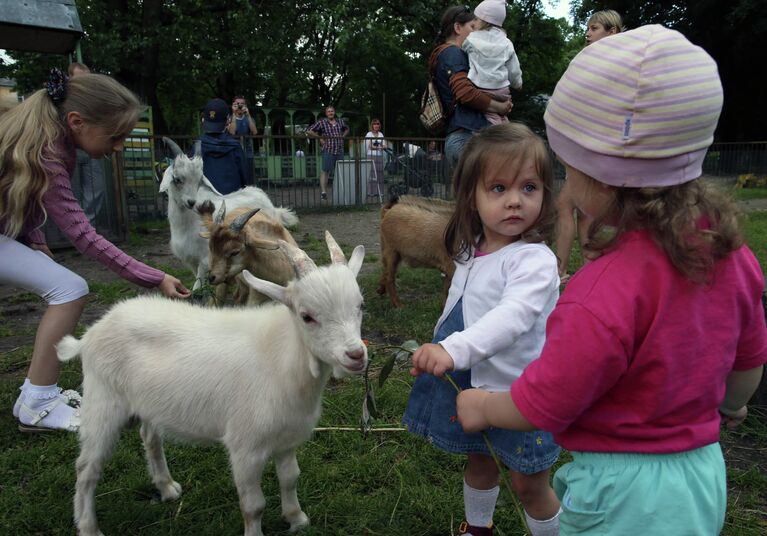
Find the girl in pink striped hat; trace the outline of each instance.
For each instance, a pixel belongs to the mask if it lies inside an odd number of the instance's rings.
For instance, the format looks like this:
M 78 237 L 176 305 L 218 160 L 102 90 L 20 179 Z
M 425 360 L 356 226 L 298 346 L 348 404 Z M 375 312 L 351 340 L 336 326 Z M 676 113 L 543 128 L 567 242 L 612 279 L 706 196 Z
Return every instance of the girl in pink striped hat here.
M 549 318 L 544 349 L 506 392 L 464 391 L 457 400 L 459 420 L 468 433 L 492 426 L 517 430 L 542 429 L 553 433 L 555 441 L 573 454 L 573 461 L 560 468 L 554 476 L 554 489 L 561 501 L 560 534 L 720 534 L 726 509 L 725 465 L 719 442 L 720 422 L 733 428 L 747 416 L 746 404 L 758 386 L 767 357 L 767 329 L 761 299 L 765 280 L 755 256 L 743 242 L 734 205 L 701 182 L 702 163 L 716 127 L 722 103 L 722 89 L 714 59 L 677 32 L 654 24 L 618 34 L 589 46 L 576 56 L 559 82 L 545 114 L 549 143 L 567 169 L 577 207 L 596 221 L 589 231 L 589 248 L 602 254 L 574 275 Z

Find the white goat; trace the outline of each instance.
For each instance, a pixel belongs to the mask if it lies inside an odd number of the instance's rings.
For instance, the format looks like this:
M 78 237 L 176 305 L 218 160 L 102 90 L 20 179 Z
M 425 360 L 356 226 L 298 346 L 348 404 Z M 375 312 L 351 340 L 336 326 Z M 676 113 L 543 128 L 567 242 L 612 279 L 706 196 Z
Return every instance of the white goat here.
M 234 299 L 235 303 L 254 305 L 264 302 L 267 297 L 243 283 L 240 276 L 241 272 L 246 269 L 259 278 L 283 285 L 288 283 L 295 275 L 289 260 L 278 246 L 278 241 L 282 240 L 297 247 L 297 243 L 289 231 L 278 221 L 270 217 L 257 208 L 250 210 L 242 208 L 227 212 L 224 202 L 215 214 L 213 204 L 206 201 L 196 207 L 206 230 L 201 235 L 209 240 L 209 284 L 217 287 L 216 295 L 220 304 L 224 300 L 228 283 L 236 282 L 238 287 Z
M 322 393 L 331 374 L 361 373 L 367 366 L 367 350 L 360 337 L 363 298 L 355 278 L 364 260 L 364 246 L 356 246 L 347 267 L 344 254 L 327 231 L 326 239 L 333 264 L 319 269 L 303 251 L 284 242 L 279 243 L 291 260 L 298 277 L 285 287 L 242 273 L 249 284 L 278 302 L 252 308 L 210 309 L 157 297 L 141 296 L 116 305 L 78 340 L 68 335 L 56 346 L 62 362 L 81 354 L 85 394 L 81 408 L 80 454 L 76 464 L 77 476 L 73 515 L 81 536 L 101 536 L 96 517 L 94 493 L 101 471 L 130 416 L 139 417 L 150 474 L 164 501 L 179 498 L 182 488 L 170 476 L 162 446 L 163 434 L 194 440 L 221 441 L 228 451 L 247 536 L 262 536 L 261 519 L 266 504 L 260 484 L 263 469 L 269 458 L 274 457 L 281 491 L 282 514 L 294 531 L 310 522 L 298 503 L 296 488 L 299 470 L 294 450 L 309 438 L 320 416 Z
M 168 213 L 171 235 L 170 245 L 172 253 L 189 267 L 195 275 L 194 289 L 200 288 L 207 275 L 208 265 L 208 242 L 199 235 L 202 230 L 198 214 L 193 210 L 196 204 L 208 200 L 212 202 L 217 209 L 224 200 L 229 208 L 246 207 L 261 208 L 266 213 L 289 227 L 298 224 L 298 219 L 293 211 L 282 207 L 275 207 L 265 192 L 259 188 L 252 186 L 231 193 L 225 196 L 219 193 L 204 175 L 202 158 L 197 154 L 191 159 L 181 151 L 177 144 L 168 138 L 162 138 L 175 157 L 173 164 L 166 169 L 159 187 L 159 192 L 167 192 L 169 198 Z

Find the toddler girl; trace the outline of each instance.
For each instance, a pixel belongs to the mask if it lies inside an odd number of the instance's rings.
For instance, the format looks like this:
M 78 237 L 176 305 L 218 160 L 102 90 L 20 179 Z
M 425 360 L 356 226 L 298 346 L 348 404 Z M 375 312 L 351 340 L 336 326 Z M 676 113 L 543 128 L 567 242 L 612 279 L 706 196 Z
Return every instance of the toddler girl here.
M 467 144 L 454 175 L 456 207 L 445 234 L 445 245 L 457 262 L 445 308 L 436 326 L 434 343 L 421 346 L 413 355 L 413 374 L 419 375 L 413 387 L 403 421 L 411 432 L 428 438 L 435 446 L 448 452 L 468 454 L 468 461 L 464 475 L 464 500 L 466 519 L 460 533 L 480 536 L 492 533 L 492 519 L 498 492 L 499 472 L 480 434 L 465 434 L 456 420 L 455 389 L 440 378 L 447 370 L 462 388 L 473 386 L 488 392 L 503 391 L 541 351 L 547 317 L 557 301 L 559 281 L 556 258 L 544 243 L 553 225 L 552 166 L 544 142 L 529 129 L 520 123 L 506 123 L 481 130 Z M 496 429 L 488 432 L 493 448 L 510 471 L 512 485 L 525 509 L 532 535 L 556 535 L 559 505 L 549 484 L 549 469 L 556 460 L 559 450 L 547 432 L 519 433 Z
M 506 0 L 484 0 L 475 8 L 474 13 L 476 17 L 475 30 L 468 35 L 462 45 L 462 49 L 468 54 L 469 62 L 468 78 L 480 89 L 500 101 L 510 100 L 510 86 L 516 89 L 521 89 L 523 83 L 520 65 L 513 45 L 502 28 L 506 15 Z M 509 120 L 504 116 L 487 110 L 484 117 L 493 125 Z
M 554 488 L 562 503 L 561 534 L 680 535 L 715 535 L 722 530 L 726 505 L 725 466 L 719 441 L 721 414 L 736 422 L 745 417 L 745 405 L 758 385 L 767 355 L 767 330 L 760 299 L 765 284 L 761 268 L 738 231 L 736 212 L 729 201 L 709 190 L 698 180 L 707 148 L 711 143 L 722 104 L 722 89 L 714 60 L 675 31 L 651 24 L 588 46 L 573 60 L 556 87 L 545 114 L 549 144 L 566 166 L 576 206 L 595 220 L 589 241 L 600 255 L 573 276 L 549 320 L 544 350 L 507 392 L 464 391 L 458 399 L 459 419 L 470 433 L 490 425 L 519 430 L 538 428 L 553 432 L 557 443 L 572 452 L 574 461 L 557 470 Z M 616 228 L 612 236 L 596 235 L 602 224 Z
M 80 397 L 76 391 L 61 391 L 57 384 L 60 367 L 54 346 L 63 336 L 73 332 L 85 304 L 88 286 L 81 277 L 55 262 L 45 240 L 42 225 L 49 216 L 80 252 L 95 259 L 127 280 L 145 287 L 158 287 L 168 297 L 189 297 L 189 292 L 177 278 L 140 263 L 96 233 L 72 192 L 70 180 L 75 165 L 76 149 L 82 149 L 92 158 L 100 158 L 114 151 L 121 151 L 125 140 L 137 121 L 140 104 L 131 92 L 109 77 L 97 74 L 84 74 L 68 80 L 57 69 L 52 72 L 46 88 L 38 91 L 0 117 L 0 283 L 22 288 L 39 295 L 49 303 L 38 327 L 28 374 L 13 410 L 21 431 L 77 430 L 79 426 L 78 405 Z

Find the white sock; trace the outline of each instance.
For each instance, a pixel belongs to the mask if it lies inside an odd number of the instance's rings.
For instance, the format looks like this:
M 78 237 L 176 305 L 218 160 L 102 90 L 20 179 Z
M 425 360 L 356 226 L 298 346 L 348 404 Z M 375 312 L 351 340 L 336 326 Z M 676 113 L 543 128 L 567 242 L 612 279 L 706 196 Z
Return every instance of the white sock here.
M 556 514 L 552 518 L 545 520 L 537 520 L 529 516 L 529 515 L 525 510 L 525 515 L 528 527 L 532 536 L 559 536 L 559 516 L 562 512 L 561 507 Z
M 41 411 L 52 405 L 59 394 L 60 390 L 56 384 L 45 386 L 40 386 L 29 383 L 24 390 L 25 397 L 21 406 L 18 418 L 21 423 L 27 425 L 31 425 L 33 421 Z M 79 422 L 79 418 L 75 416 L 77 410 L 62 402 L 56 405 L 51 410 L 42 420 L 39 421 L 34 425 L 49 428 L 64 428 L 73 421 Z
M 30 383 L 28 378 L 25 378 L 24 382 L 20 388 L 19 387 L 20 392 L 14 405 L 13 410 L 13 416 L 18 419 L 19 416 L 19 412 L 21 404 L 23 403 L 26 397 L 26 390 Z
M 464 480 L 463 489 L 466 521 L 470 525 L 478 527 L 489 527 L 492 525 L 493 515 L 500 489 L 498 485 L 488 490 L 478 490 L 471 487 Z

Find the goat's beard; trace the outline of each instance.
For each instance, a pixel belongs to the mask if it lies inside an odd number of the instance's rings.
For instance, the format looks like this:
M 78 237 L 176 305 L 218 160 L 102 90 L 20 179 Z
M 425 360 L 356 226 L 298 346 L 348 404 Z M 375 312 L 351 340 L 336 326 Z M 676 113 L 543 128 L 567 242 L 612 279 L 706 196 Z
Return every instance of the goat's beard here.
M 341 379 L 345 377 L 349 376 L 349 373 L 344 367 L 335 365 L 337 366 L 333 366 L 332 373 L 333 378 L 336 379 Z

